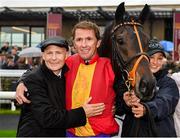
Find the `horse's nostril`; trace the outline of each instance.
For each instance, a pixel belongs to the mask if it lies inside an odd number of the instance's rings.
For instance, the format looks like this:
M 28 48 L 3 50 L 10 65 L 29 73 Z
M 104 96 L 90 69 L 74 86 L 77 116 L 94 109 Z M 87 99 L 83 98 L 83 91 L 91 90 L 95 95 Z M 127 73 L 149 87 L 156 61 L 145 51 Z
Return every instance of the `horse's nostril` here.
M 147 81 L 145 80 L 141 80 L 139 87 L 139 91 L 142 93 L 145 93 L 147 88 Z

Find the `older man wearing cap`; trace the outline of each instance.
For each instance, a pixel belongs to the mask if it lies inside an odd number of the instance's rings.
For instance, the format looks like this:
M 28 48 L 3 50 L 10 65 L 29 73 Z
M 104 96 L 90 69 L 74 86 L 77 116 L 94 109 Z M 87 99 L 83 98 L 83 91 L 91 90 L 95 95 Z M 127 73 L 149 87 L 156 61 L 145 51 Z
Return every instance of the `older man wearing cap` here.
M 53 37 L 55 38 L 50 38 L 46 40 L 41 43 L 42 47 L 41 47 L 43 63 L 38 68 L 33 70 L 27 77 L 22 80 L 26 86 L 28 90 L 27 94 L 28 98 L 31 102 L 30 104 L 26 104 L 22 105 L 22 109 L 17 132 L 17 136 L 20 137 L 28 136 L 29 137 L 36 136 L 34 137 L 41 136 L 65 136 L 65 132 L 66 128 L 81 126 L 86 124 L 86 117 L 88 117 L 101 114 L 104 109 L 104 103 L 94 104 L 88 104 L 88 100 L 83 106 L 67 111 L 65 108 L 65 79 L 64 74 L 68 69 L 65 64 L 65 60 L 67 56 L 68 44 L 64 38 L 60 37 Z

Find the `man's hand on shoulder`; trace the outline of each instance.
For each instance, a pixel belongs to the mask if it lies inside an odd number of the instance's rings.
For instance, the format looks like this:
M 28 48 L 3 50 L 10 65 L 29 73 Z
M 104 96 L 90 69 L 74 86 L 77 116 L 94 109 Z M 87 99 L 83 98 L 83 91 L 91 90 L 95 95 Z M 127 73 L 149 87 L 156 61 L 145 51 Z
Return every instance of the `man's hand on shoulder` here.
M 16 89 L 16 93 L 15 98 L 16 96 L 16 102 L 17 100 L 18 104 L 28 103 L 32 102 L 28 100 L 25 96 L 25 92 L 27 92 L 27 89 L 23 82 L 20 82 L 17 87 Z

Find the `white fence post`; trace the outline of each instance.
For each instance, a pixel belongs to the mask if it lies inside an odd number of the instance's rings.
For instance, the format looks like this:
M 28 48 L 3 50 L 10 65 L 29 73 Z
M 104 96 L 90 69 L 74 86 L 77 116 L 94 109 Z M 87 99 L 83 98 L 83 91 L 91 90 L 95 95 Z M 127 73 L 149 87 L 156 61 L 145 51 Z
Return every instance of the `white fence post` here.
M 16 110 L 16 107 L 13 101 L 11 101 L 11 110 L 14 111 Z

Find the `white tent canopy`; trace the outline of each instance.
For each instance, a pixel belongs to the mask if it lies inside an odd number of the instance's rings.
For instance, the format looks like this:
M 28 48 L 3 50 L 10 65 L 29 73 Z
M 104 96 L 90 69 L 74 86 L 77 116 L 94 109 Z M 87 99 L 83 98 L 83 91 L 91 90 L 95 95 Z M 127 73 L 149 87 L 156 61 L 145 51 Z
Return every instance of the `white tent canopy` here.
M 124 2 L 121 0 L 1 0 L 0 3 L 0 7 L 24 7 L 22 8 L 27 7 L 88 7 L 105 6 L 116 6 L 120 4 L 118 3 Z M 125 5 L 130 6 L 140 6 L 146 4 L 146 3 L 150 5 L 179 5 L 180 7 L 180 0 L 124 0 L 125 4 Z

